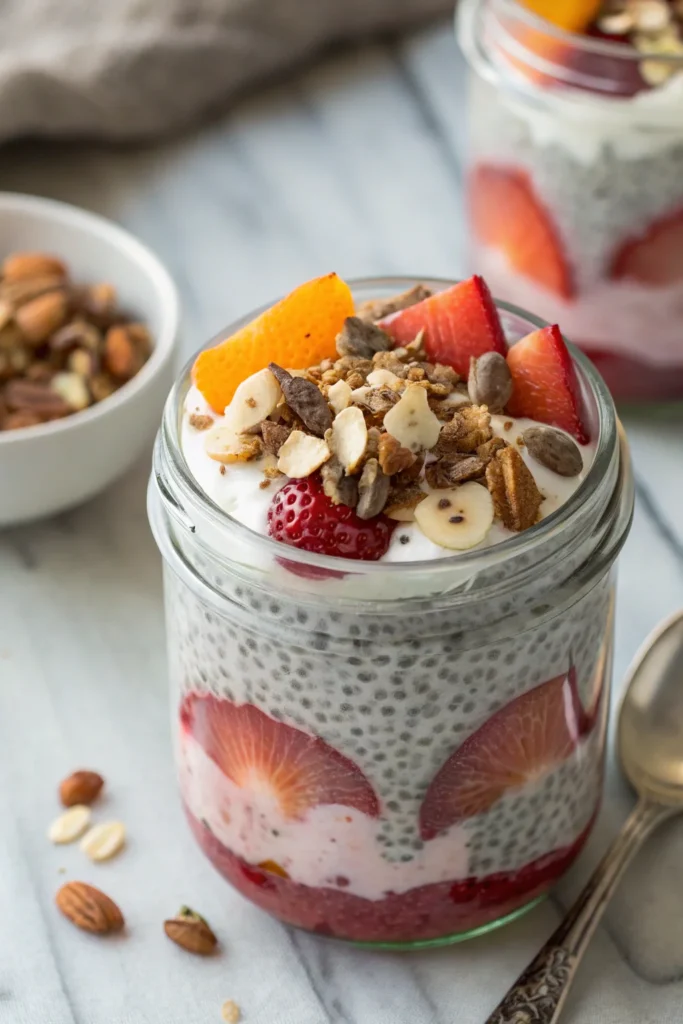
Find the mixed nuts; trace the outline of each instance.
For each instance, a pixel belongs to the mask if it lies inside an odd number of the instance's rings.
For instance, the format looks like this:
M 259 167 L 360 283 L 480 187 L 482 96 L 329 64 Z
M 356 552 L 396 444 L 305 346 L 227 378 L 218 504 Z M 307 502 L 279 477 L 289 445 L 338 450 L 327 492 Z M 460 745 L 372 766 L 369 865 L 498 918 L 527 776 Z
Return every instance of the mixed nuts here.
M 152 339 L 146 326 L 133 320 L 117 307 L 115 288 L 108 283 L 80 286 L 72 281 L 65 261 L 48 253 L 25 252 L 8 255 L 0 269 L 0 430 L 13 430 L 63 418 L 104 400 L 139 372 L 151 353 Z

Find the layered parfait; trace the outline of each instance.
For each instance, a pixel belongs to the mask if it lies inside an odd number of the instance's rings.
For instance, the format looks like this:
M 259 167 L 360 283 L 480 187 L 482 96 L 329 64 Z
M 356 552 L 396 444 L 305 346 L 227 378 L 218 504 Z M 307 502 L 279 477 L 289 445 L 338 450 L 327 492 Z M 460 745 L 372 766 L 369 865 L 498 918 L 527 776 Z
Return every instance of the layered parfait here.
M 496 572 L 479 591 L 469 569 L 449 592 L 409 594 L 412 568 L 455 567 L 479 552 L 497 566 L 502 554 L 558 518 L 591 472 L 598 440 L 573 360 L 557 326 L 541 326 L 509 347 L 497 308 L 480 276 L 433 293 L 424 286 L 356 307 L 349 286 L 333 274 L 306 283 L 218 345 L 198 354 L 182 409 L 180 439 L 187 470 L 210 502 L 264 543 L 263 583 L 253 587 L 242 573 L 202 571 L 226 599 L 202 597 L 169 572 L 167 583 L 171 660 L 178 696 L 178 761 L 183 802 L 199 843 L 219 870 L 242 893 L 286 922 L 324 934 L 363 942 L 405 944 L 451 938 L 504 919 L 542 894 L 573 860 L 590 830 L 600 795 L 612 604 L 611 562 L 585 583 L 576 533 L 558 526 L 540 564 L 521 553 L 513 584 Z M 401 562 L 406 579 L 369 598 L 344 587 L 365 564 Z M 227 540 L 225 558 L 247 561 Z
M 486 275 L 495 294 L 561 322 L 565 332 L 591 356 L 617 398 L 631 400 L 683 398 L 683 346 L 679 328 L 683 307 L 683 5 L 677 0 L 518 0 L 463 0 L 459 39 L 473 68 L 470 116 L 471 146 L 468 197 L 473 263 Z

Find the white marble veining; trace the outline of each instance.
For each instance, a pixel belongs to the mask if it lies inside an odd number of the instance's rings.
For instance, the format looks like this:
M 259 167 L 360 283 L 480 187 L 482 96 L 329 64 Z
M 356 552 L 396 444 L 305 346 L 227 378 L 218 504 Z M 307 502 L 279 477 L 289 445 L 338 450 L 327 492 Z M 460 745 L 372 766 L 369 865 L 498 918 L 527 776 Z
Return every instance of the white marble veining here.
M 233 998 L 242 1006 L 245 1024 L 478 1024 L 556 923 L 560 904 L 570 900 L 626 813 L 632 798 L 612 768 L 602 817 L 588 850 L 554 897 L 522 921 L 488 938 L 436 953 L 406 956 L 370 954 L 286 930 L 232 893 L 198 852 L 184 827 L 175 792 L 169 738 L 159 557 L 146 525 L 144 497 L 148 462 L 88 506 L 50 522 L 0 533 L 0 1024 L 198 1024 L 219 1019 L 222 1000 Z M 462 68 L 447 25 L 394 45 L 377 45 L 348 54 L 265 93 L 189 137 L 141 150 L 20 145 L 2 153 L 0 187 L 56 196 L 105 213 L 131 228 L 158 251 L 176 277 L 185 305 L 184 356 L 237 314 L 328 268 L 350 276 L 392 272 L 454 275 L 465 270 L 459 170 L 463 122 Z M 683 827 L 674 825 L 647 848 L 627 878 L 582 970 L 566 1013 L 567 1024 L 675 1024 L 683 1003 Z M 641 491 L 634 528 L 621 561 L 617 623 L 616 688 L 637 645 L 657 620 L 683 603 L 683 494 L 681 414 L 676 417 L 626 416 Z M 44 833 L 56 810 L 55 783 L 76 765 L 98 767 L 109 781 L 103 814 L 125 820 L 131 839 L 126 853 L 108 865 L 90 865 L 76 848 L 50 848 Z M 129 924 L 127 936 L 102 942 L 76 932 L 56 914 L 52 895 L 66 877 L 98 883 L 121 903 Z M 225 945 L 224 955 L 209 962 L 192 959 L 166 941 L 160 923 L 186 901 L 208 915 Z

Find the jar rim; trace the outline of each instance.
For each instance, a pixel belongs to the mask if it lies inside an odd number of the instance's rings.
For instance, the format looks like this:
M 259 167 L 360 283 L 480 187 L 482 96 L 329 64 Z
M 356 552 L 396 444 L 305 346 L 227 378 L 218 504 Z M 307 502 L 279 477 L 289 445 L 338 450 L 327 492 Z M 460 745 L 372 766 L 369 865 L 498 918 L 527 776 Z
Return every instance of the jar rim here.
M 363 561 L 316 554 L 287 546 L 287 561 L 316 569 L 338 572 L 342 563 L 348 575 L 384 574 L 388 577 L 410 574 L 446 574 L 456 569 L 475 573 L 484 567 L 513 558 L 553 537 L 589 501 L 601 493 L 601 484 L 610 478 L 610 470 L 619 454 L 616 412 L 609 391 L 591 361 L 569 342 L 571 355 L 595 403 L 598 433 L 594 460 L 583 481 L 566 502 L 533 527 L 490 547 L 455 553 L 437 559 L 401 562 Z M 249 545 L 282 560 L 283 544 L 258 533 L 223 510 L 205 493 L 193 476 L 183 454 L 180 439 L 180 427 L 185 397 L 191 383 L 191 370 L 196 353 L 182 369 L 168 397 L 155 453 L 154 473 L 162 494 L 186 529 L 195 532 L 197 521 L 207 522 L 224 537 Z M 351 278 L 348 283 L 352 290 L 392 294 L 406 289 L 421 281 L 438 290 L 457 284 L 457 280 L 416 276 Z M 547 326 L 546 322 L 512 304 L 495 299 L 497 309 L 523 320 L 532 330 Z M 247 314 L 228 326 L 203 347 L 210 347 L 273 304 L 269 303 Z

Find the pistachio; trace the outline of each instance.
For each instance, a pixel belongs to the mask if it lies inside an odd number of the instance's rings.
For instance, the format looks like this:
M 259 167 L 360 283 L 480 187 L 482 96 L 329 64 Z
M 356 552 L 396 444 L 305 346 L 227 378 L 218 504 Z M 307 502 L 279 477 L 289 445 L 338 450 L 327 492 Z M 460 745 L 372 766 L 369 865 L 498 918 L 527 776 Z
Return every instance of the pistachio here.
M 528 427 L 522 434 L 522 439 L 532 457 L 542 465 L 560 475 L 566 477 L 575 477 L 583 470 L 583 461 L 581 453 L 576 443 L 568 435 L 554 428 L 542 426 Z

